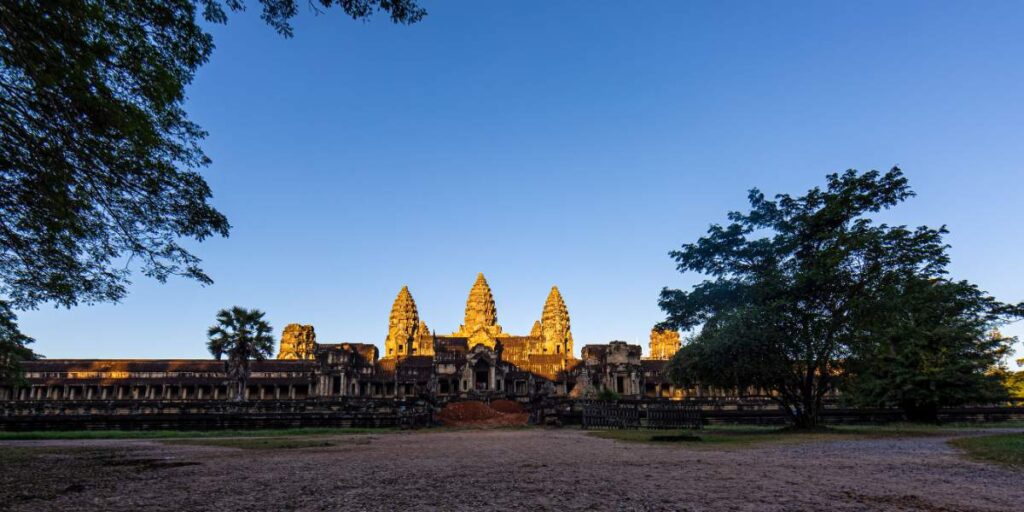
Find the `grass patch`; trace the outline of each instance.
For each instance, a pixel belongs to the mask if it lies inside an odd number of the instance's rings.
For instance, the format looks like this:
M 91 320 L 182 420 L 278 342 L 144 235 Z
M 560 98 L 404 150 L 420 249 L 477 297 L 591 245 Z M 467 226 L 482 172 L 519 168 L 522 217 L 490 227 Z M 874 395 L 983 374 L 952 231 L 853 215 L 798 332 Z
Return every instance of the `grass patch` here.
M 590 436 L 626 442 L 655 443 L 677 442 L 696 447 L 719 448 L 737 448 L 768 444 L 777 444 L 849 439 L 859 439 L 932 436 L 941 434 L 939 427 L 927 425 L 894 424 L 879 426 L 839 426 L 810 431 L 802 431 L 776 427 L 740 426 L 710 426 L 702 430 L 603 430 L 589 431 Z
M 737 447 L 760 443 L 778 441 L 787 435 L 778 429 L 765 429 L 757 428 L 745 430 L 731 428 L 727 430 L 706 429 L 701 431 L 685 430 L 597 430 L 587 432 L 591 436 L 625 442 L 662 444 L 667 443 L 677 443 L 697 447 Z
M 981 423 L 977 422 L 960 422 L 944 423 L 937 426 L 941 429 L 989 429 L 1012 428 L 1024 428 L 1024 420 L 1007 420 L 1003 421 L 994 421 Z
M 702 438 L 693 434 L 686 433 L 682 434 L 656 434 L 651 436 L 650 440 L 653 442 L 667 442 L 671 443 L 680 442 L 698 442 L 702 440 Z
M 964 451 L 969 458 L 1020 468 L 1024 468 L 1024 433 L 1013 433 L 960 438 L 949 441 L 951 445 Z
M 221 438 L 307 436 L 344 435 L 396 432 L 396 429 L 370 428 L 293 428 L 289 429 L 218 430 L 204 431 L 184 431 L 168 430 L 146 431 L 108 430 L 6 432 L 0 432 L 0 440 L 77 440 L 100 439 L 170 439 Z

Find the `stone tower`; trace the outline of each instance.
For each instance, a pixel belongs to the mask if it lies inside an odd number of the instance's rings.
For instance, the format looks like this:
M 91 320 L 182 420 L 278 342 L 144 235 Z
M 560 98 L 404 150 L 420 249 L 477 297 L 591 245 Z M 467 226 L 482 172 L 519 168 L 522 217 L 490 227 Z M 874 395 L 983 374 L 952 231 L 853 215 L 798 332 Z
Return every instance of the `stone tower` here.
M 553 286 L 545 303 L 540 320 L 540 332 L 543 340 L 542 353 L 571 355 L 573 342 L 570 327 L 570 322 L 568 310 L 557 286 Z
M 497 321 L 496 308 L 492 292 L 483 274 L 479 273 L 470 291 L 466 305 L 463 329 L 471 332 L 480 328 L 484 328 L 497 325 Z
M 432 356 L 435 354 L 434 347 L 434 338 L 426 323 L 422 320 L 420 320 L 417 332 L 416 340 L 413 346 L 413 355 Z
M 413 349 L 418 339 L 420 322 L 416 305 L 407 286 L 403 286 L 395 300 L 389 318 L 389 329 L 385 344 L 385 358 L 405 357 L 414 353 Z
M 312 325 L 305 325 L 293 323 L 287 325 L 282 332 L 279 354 L 277 355 L 277 359 L 315 359 L 316 339 L 314 328 Z
M 454 335 L 468 338 L 470 347 L 479 344 L 483 344 L 493 349 L 495 345 L 495 338 L 508 336 L 502 332 L 502 328 L 497 323 L 497 316 L 495 302 L 490 288 L 483 274 L 479 273 L 470 291 L 467 301 L 465 312 L 464 323 Z
M 650 339 L 650 352 L 649 359 L 662 360 L 666 360 L 671 359 L 680 348 L 681 344 L 680 333 L 675 330 L 661 330 L 656 328 L 651 330 Z

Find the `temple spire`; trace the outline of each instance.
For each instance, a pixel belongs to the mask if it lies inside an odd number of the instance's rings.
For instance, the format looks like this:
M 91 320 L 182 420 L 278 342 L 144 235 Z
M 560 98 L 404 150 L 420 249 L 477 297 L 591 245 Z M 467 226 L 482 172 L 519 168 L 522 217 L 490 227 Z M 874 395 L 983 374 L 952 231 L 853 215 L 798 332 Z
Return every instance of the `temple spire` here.
M 416 339 L 420 324 L 416 304 L 407 286 L 403 286 L 395 300 L 389 318 L 389 329 L 387 338 L 385 342 L 385 357 L 408 356 Z
M 471 289 L 468 297 L 465 311 L 464 324 L 465 330 L 471 332 L 483 327 L 491 327 L 497 324 L 496 308 L 492 292 L 483 274 L 479 273 Z
M 540 323 L 540 329 L 544 342 L 544 352 L 551 353 L 572 354 L 572 337 L 568 310 L 557 286 L 552 286 L 543 308 Z

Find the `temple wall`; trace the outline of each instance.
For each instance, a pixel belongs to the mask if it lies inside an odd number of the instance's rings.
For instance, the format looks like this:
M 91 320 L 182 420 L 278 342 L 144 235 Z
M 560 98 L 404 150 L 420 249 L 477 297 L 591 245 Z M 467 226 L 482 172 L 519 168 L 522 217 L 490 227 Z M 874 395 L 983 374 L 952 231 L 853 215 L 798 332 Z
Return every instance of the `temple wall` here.
M 185 402 L 174 402 L 151 400 L 124 402 L 112 401 L 48 401 L 8 402 L 0 404 L 0 430 L 87 430 L 91 429 L 182 430 L 323 427 L 343 428 L 358 427 L 420 427 L 433 425 L 432 409 L 422 401 L 370 399 L 345 399 L 335 400 L 307 399 L 305 400 L 230 402 L 201 400 Z

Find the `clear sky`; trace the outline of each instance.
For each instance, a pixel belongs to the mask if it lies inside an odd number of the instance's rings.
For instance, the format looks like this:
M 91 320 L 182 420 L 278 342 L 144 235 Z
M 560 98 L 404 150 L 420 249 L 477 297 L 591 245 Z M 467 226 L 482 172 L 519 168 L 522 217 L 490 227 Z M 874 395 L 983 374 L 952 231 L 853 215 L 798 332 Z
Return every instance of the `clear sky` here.
M 231 238 L 210 241 L 195 247 L 216 283 L 208 288 L 182 279 L 161 285 L 138 274 L 128 299 L 119 304 L 22 313 L 22 329 L 38 340 L 34 348 L 48 357 L 205 357 L 205 331 L 220 308 L 236 305 L 263 309 L 278 333 L 288 322 L 314 323 L 320 342 L 361 341 L 383 344 L 391 302 L 403 284 L 408 284 L 424 320 L 439 333 L 454 331 L 461 322 L 466 296 L 477 272 L 485 272 L 495 295 L 500 323 L 511 333 L 528 333 L 552 284 L 558 284 L 569 307 L 576 346 L 619 339 L 646 344 L 649 327 L 663 317 L 656 303 L 660 288 L 691 286 L 698 276 L 678 274 L 666 252 L 700 236 L 731 209 L 743 208 L 747 188 L 801 194 L 835 170 L 903 168 L 919 196 L 885 216 L 890 223 L 949 225 L 953 277 L 970 279 L 1003 301 L 1024 301 L 1022 197 L 1024 168 L 1024 2 L 674 1 L 437 1 L 423 1 L 431 14 L 414 27 L 393 26 L 383 18 L 354 23 L 336 11 L 317 16 L 302 6 L 293 40 L 280 37 L 258 19 L 257 6 L 212 29 L 218 49 L 188 91 L 190 116 L 210 132 L 205 146 L 214 163 L 204 172 L 215 193 L 213 202 L 233 223 Z M 1004 331 L 1024 335 L 1021 322 Z

